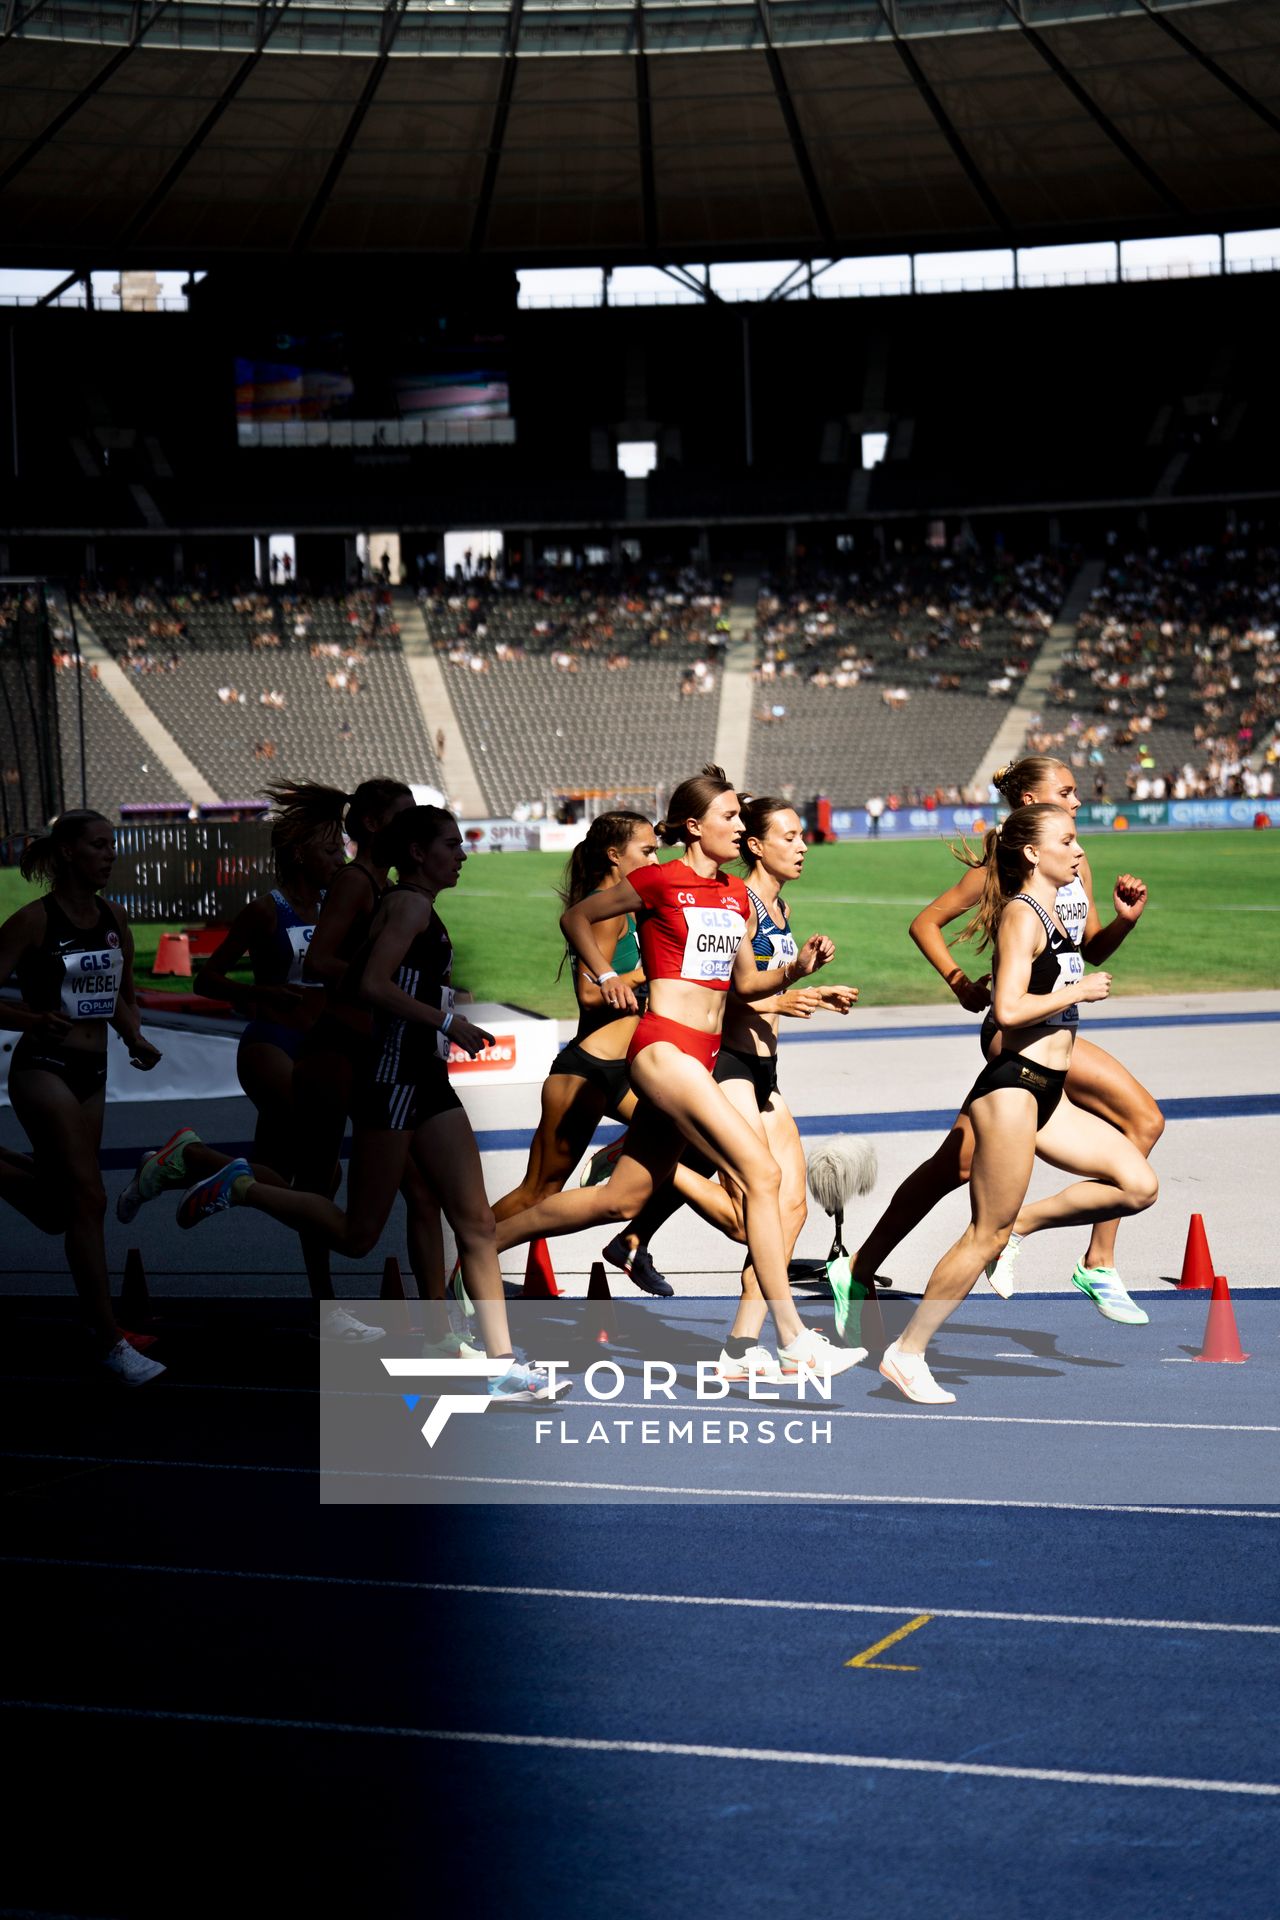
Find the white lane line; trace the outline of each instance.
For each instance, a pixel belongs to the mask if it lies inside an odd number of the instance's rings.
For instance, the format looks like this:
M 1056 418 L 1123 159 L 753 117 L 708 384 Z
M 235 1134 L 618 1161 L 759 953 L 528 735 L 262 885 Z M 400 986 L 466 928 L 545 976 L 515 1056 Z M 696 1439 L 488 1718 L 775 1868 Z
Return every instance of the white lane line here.
M 719 1415 L 753 1410 L 777 1416 L 778 1411 L 820 1413 L 823 1418 L 924 1421 L 940 1427 L 958 1423 L 1191 1432 L 1216 1432 L 1280 1434 L 1280 1425 L 1139 1421 L 1037 1416 L 1004 1416 L 919 1412 L 908 1408 L 885 1410 L 838 1408 L 819 1398 L 786 1397 L 773 1401 L 727 1396 L 693 1402 L 654 1400 L 630 1403 L 622 1400 L 566 1399 L 556 1403 L 556 1413 L 587 1410 L 597 1415 L 608 1409 L 642 1410 L 651 1414 L 704 1413 Z M 964 1361 L 934 1362 L 935 1366 L 964 1371 Z M 1021 1353 L 1013 1358 L 1032 1359 L 1037 1357 Z
M 408 1481 L 412 1482 L 652 1495 L 673 1499 L 734 1499 L 746 1501 L 793 1501 L 817 1504 L 969 1507 L 1264 1520 L 1280 1520 L 1280 1508 L 1227 1508 L 1168 1505 L 1146 1505 L 931 1496 L 904 1494 L 861 1494 L 807 1490 L 712 1488 L 506 1476 L 451 1475 L 312 1466 L 107 1456 L 0 1450 L 0 1459 L 183 1471 L 190 1470 L 313 1477 L 319 1479 Z
M 569 1752 L 634 1755 L 920 1773 L 1040 1783 L 1280 1797 L 1280 1784 L 1152 1775 L 1111 1774 L 885 1756 L 665 1742 L 405 1727 L 93 1704 L 2 1699 L 0 1709 L 290 1732 L 321 1733 Z
M 432 1594 L 729 1609 L 882 1616 L 927 1613 L 933 1618 L 1073 1627 L 1280 1636 L 1280 1625 L 1216 1622 L 944 1608 L 906 1604 L 883 1604 L 617 1591 L 465 1582 L 430 1582 L 270 1570 L 178 1566 L 38 1556 L 0 1555 L 0 1565 L 151 1575 L 240 1580 L 263 1583 L 293 1583 Z

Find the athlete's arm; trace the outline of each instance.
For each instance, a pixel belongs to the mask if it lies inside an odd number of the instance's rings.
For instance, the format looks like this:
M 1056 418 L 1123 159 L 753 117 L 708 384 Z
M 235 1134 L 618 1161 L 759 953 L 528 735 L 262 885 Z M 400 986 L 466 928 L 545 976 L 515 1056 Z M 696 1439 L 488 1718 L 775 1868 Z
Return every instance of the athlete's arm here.
M 348 867 L 338 873 L 328 888 L 304 962 L 304 978 L 323 983 L 331 992 L 340 986 L 350 963 L 340 957 L 339 949 L 360 914 L 367 909 L 371 888 L 370 878 L 365 870 Z
M 593 931 L 593 936 L 601 954 L 607 954 L 606 967 L 612 968 L 617 946 L 626 928 L 627 922 L 625 914 L 607 922 L 599 923 Z M 580 1007 L 588 1008 L 607 1004 L 595 978 L 580 964 L 574 971 L 575 990 Z M 616 977 L 625 985 L 633 988 L 644 981 L 643 967 L 637 967 Z
M 42 902 L 34 901 L 15 912 L 0 928 L 0 985 L 6 984 L 25 954 L 37 946 L 41 932 L 40 921 Z M 58 1011 L 37 1013 L 16 1002 L 0 1000 L 0 1028 L 22 1032 L 42 1032 L 59 1040 L 69 1032 L 71 1023 Z
M 230 978 L 231 970 L 261 940 L 269 936 L 274 918 L 274 904 L 269 896 L 261 896 L 247 904 L 236 917 L 223 941 L 205 964 L 197 970 L 193 984 L 195 991 L 226 1002 L 236 1010 L 250 1017 L 286 1009 L 298 999 L 301 990 L 284 986 L 260 987 L 255 983 L 247 985 Z
M 369 1005 L 395 1019 L 441 1031 L 447 1026 L 449 1038 L 472 1055 L 493 1041 L 493 1036 L 454 1012 L 433 1008 L 404 991 L 393 978 L 415 938 L 429 928 L 434 913 L 429 901 L 421 894 L 393 893 L 384 904 L 378 928 L 361 979 L 361 998 Z
M 1040 1025 L 1050 1016 L 1082 1002 L 1103 999 L 1109 994 L 1111 977 L 1108 973 L 1095 973 L 1045 995 L 1032 995 L 1028 989 L 1033 961 L 1046 942 L 1037 914 L 1028 906 L 1024 912 L 1014 912 L 1015 901 L 1005 910 L 998 932 L 999 959 L 993 995 L 993 1011 L 1000 1028 L 1007 1029 Z
M 971 1012 L 981 1012 L 991 1003 L 990 974 L 974 981 L 958 964 L 944 937 L 943 928 L 958 919 L 972 914 L 982 893 L 983 877 L 981 868 L 969 868 L 958 881 L 920 911 L 910 924 L 909 935 L 921 952 L 950 988 L 961 1005 Z
M 1146 884 L 1137 877 L 1127 873 L 1118 875 L 1113 892 L 1114 919 L 1107 926 L 1103 925 L 1095 901 L 1091 869 L 1087 858 L 1081 862 L 1080 877 L 1088 898 L 1088 917 L 1082 942 L 1082 954 L 1092 965 L 1099 965 L 1109 959 L 1132 930 L 1144 910 L 1148 897 Z
M 136 1000 L 134 973 L 134 939 L 125 911 L 113 903 L 108 903 L 109 910 L 117 922 L 124 962 L 121 987 L 115 1012 L 109 1023 L 125 1043 L 131 1064 L 142 1071 L 151 1071 L 162 1058 L 161 1051 L 142 1035 L 141 1017 Z
M 614 973 L 595 936 L 597 923 L 641 910 L 645 904 L 627 880 L 603 893 L 592 894 L 567 909 L 560 919 L 561 931 L 583 965 L 594 978 L 603 1003 L 620 1012 L 637 1012 L 639 1007 L 627 978 Z M 601 982 L 600 975 L 611 973 L 612 977 Z
M 782 967 L 758 971 L 751 942 L 757 923 L 753 912 L 734 959 L 732 977 L 733 992 L 740 998 L 753 1004 L 786 991 L 798 980 L 807 977 L 829 963 L 835 953 L 834 943 L 826 936 L 812 935 L 800 949 L 795 958 Z

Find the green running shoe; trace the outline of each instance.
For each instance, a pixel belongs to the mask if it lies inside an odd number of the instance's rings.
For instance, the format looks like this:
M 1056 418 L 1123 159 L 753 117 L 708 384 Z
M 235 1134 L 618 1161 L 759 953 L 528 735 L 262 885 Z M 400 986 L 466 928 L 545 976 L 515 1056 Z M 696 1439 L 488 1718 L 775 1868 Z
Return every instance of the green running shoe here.
M 200 1136 L 192 1128 L 181 1128 L 160 1148 L 144 1157 L 134 1175 L 116 1201 L 117 1218 L 124 1224 L 131 1223 L 144 1204 L 156 1198 L 166 1189 L 184 1187 L 187 1179 L 184 1156 L 186 1147 L 200 1143 Z
M 1116 1269 L 1109 1267 L 1089 1268 L 1078 1262 L 1071 1277 L 1072 1284 L 1093 1302 L 1103 1316 L 1119 1324 L 1136 1326 L 1148 1324 L 1149 1316 L 1131 1297 L 1125 1288 Z

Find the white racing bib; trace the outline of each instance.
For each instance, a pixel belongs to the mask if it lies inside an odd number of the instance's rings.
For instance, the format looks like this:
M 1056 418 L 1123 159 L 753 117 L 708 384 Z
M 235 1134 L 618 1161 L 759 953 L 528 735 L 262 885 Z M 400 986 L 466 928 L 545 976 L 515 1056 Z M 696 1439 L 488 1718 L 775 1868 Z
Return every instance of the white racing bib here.
M 322 983 L 304 977 L 305 960 L 315 930 L 314 925 L 295 925 L 285 930 L 292 956 L 285 984 L 322 990 Z
M 742 915 L 732 910 L 685 906 L 681 909 L 687 930 L 680 977 L 685 980 L 704 983 L 728 982 L 744 928 Z
M 60 1014 L 71 1022 L 110 1018 L 114 1015 L 123 979 L 124 957 L 122 948 L 101 947 L 61 954 L 64 972 L 60 998 Z
M 1058 890 L 1056 900 L 1056 913 L 1061 926 L 1076 945 L 1082 944 L 1088 917 L 1088 899 L 1082 882 L 1077 878 Z
M 1072 985 L 1082 980 L 1085 970 L 1083 957 L 1078 951 L 1063 951 L 1058 956 L 1058 973 L 1054 991 Z M 1079 1023 L 1079 1004 L 1072 1004 L 1047 1018 L 1042 1024 L 1049 1027 L 1075 1027 Z
M 437 1057 L 447 1062 L 450 1058 L 453 1043 L 448 1035 L 440 1030 L 436 1032 L 435 1040 Z M 456 992 L 451 986 L 443 986 L 440 991 L 440 1012 L 446 1016 L 453 1010 L 456 1002 Z

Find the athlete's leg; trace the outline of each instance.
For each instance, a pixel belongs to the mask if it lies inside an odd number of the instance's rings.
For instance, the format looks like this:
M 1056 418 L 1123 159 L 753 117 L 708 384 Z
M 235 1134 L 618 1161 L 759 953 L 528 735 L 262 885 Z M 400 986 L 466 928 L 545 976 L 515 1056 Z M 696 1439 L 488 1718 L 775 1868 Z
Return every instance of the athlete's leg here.
M 481 1156 L 469 1121 L 462 1109 L 452 1108 L 419 1125 L 412 1137 L 411 1153 L 416 1169 L 432 1190 L 455 1235 L 465 1289 L 474 1304 L 478 1329 L 487 1353 L 494 1358 L 512 1354 L 502 1278 L 495 1245 L 495 1217 L 485 1194 Z
M 600 1225 L 628 1221 L 638 1214 L 655 1189 L 668 1180 L 684 1143 L 675 1123 L 642 1101 L 629 1127 L 618 1162 L 609 1180 L 601 1185 L 553 1194 L 521 1212 L 497 1223 L 496 1245 L 499 1254 L 535 1238 L 552 1237 Z
M 65 1249 L 73 1283 L 102 1352 L 109 1353 L 122 1338 L 112 1310 L 104 1237 L 106 1197 L 98 1164 L 105 1104 L 105 1087 L 82 1103 L 57 1074 L 32 1067 L 10 1076 L 9 1095 L 16 1116 L 30 1140 L 37 1165 L 56 1171 L 65 1209 Z
M 1153 1097 L 1117 1059 L 1086 1039 L 1076 1036 L 1066 1084 L 1067 1095 L 1075 1105 L 1117 1128 L 1143 1156 L 1148 1158 L 1164 1131 L 1165 1119 Z M 1094 1222 L 1083 1264 L 1088 1268 L 1114 1268 L 1119 1217 Z
M 275 1169 L 285 1181 L 292 1178 L 297 1147 L 293 1083 L 294 1061 L 282 1048 L 265 1041 L 242 1042 L 237 1052 L 237 1074 L 242 1088 L 256 1110 L 257 1116 L 253 1147 L 254 1161 Z
M 0 1148 L 0 1199 L 13 1207 L 41 1231 L 52 1234 L 63 1234 L 66 1229 L 68 1214 L 67 1200 L 58 1183 L 43 1174 L 32 1156 Z
M 895 1345 L 909 1356 L 922 1356 L 934 1334 L 970 1291 L 987 1263 L 995 1259 L 1008 1240 L 1030 1179 L 1036 1149 L 1035 1106 L 1032 1096 L 1020 1088 L 1000 1088 L 977 1099 L 969 1111 L 975 1143 L 969 1185 L 971 1220 L 961 1236 L 936 1265 L 918 1309 Z
M 765 1141 L 780 1170 L 779 1208 L 788 1267 L 807 1215 L 807 1169 L 802 1145 L 794 1117 L 776 1089 L 760 1118 Z M 743 1295 L 732 1331 L 733 1336 L 758 1338 L 764 1323 L 766 1308 L 752 1262 L 748 1259 L 742 1274 Z
M 348 1173 L 347 1206 L 345 1212 L 324 1196 L 267 1184 L 256 1177 L 241 1196 L 241 1204 L 251 1206 L 296 1231 L 310 1230 L 332 1250 L 348 1258 L 363 1258 L 372 1251 L 388 1220 L 408 1160 L 410 1135 L 389 1129 L 367 1129 L 354 1134 Z
M 900 1184 L 885 1210 L 854 1255 L 851 1265 L 855 1280 L 871 1286 L 884 1261 L 895 1248 L 920 1223 L 945 1196 L 969 1180 L 974 1143 L 974 1133 L 969 1114 L 962 1111 L 935 1152 Z
M 605 1094 L 581 1076 L 560 1073 L 549 1075 L 543 1083 L 540 1122 L 530 1146 L 526 1169 L 519 1184 L 495 1204 L 493 1212 L 499 1222 L 562 1190 L 567 1179 L 584 1154 L 605 1112 Z
M 294 1156 L 294 1185 L 299 1190 L 333 1198 L 341 1181 L 340 1156 L 350 1106 L 353 1072 L 350 1060 L 338 1051 L 303 1052 L 294 1068 L 293 1093 L 297 1140 Z M 312 1295 L 316 1300 L 334 1298 L 328 1243 L 311 1233 L 301 1234 L 302 1253 Z
M 1060 1192 L 1020 1209 L 1014 1229 L 1021 1235 L 1049 1227 L 1086 1223 L 1138 1213 L 1151 1205 L 1158 1195 L 1158 1181 L 1143 1153 L 1116 1128 L 1077 1107 L 1065 1096 L 1037 1137 L 1036 1148 L 1039 1158 L 1083 1178 Z

